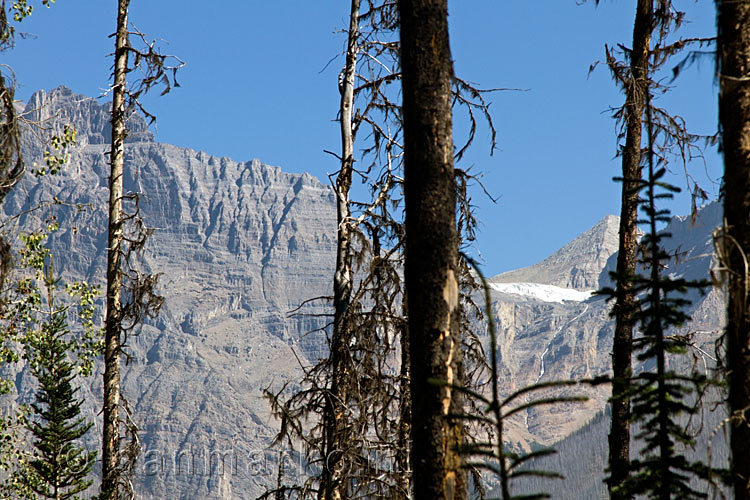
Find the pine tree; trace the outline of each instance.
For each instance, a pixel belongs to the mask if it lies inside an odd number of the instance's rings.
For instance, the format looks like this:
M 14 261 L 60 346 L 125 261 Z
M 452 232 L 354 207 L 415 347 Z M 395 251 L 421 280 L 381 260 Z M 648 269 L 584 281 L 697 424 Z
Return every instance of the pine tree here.
M 43 324 L 38 336 L 27 348 L 32 373 L 39 383 L 36 400 L 31 406 L 33 413 L 37 418 L 30 421 L 28 427 L 35 439 L 34 444 L 35 451 L 25 475 L 28 484 L 35 493 L 45 498 L 60 500 L 76 498 L 77 494 L 87 489 L 93 482 L 89 477 L 97 452 L 89 452 L 77 443 L 93 425 L 80 415 L 82 400 L 75 397 L 79 389 L 73 387 L 77 376 L 74 364 L 67 358 L 72 348 L 71 341 L 64 338 L 69 332 L 64 311 L 54 311 L 49 323 Z
M 669 115 L 665 110 L 649 104 L 649 92 L 666 92 L 669 88 L 653 77 L 675 55 L 690 45 L 710 43 L 710 39 L 695 38 L 672 40 L 673 36 L 685 18 L 685 13 L 677 10 L 670 0 L 637 0 L 632 47 L 620 47 L 625 56 L 625 61 L 616 60 L 616 51 L 606 47 L 607 64 L 614 79 L 625 94 L 625 104 L 614 112 L 614 116 L 621 125 L 620 136 L 625 138 L 625 142 L 617 152 L 622 159 L 622 176 L 621 211 L 617 260 L 615 304 L 612 311 L 615 321 L 612 355 L 613 376 L 611 405 L 612 417 L 609 438 L 609 476 L 607 480 L 610 497 L 614 500 L 625 500 L 631 498 L 623 486 L 630 469 L 631 416 L 630 381 L 634 348 L 633 333 L 636 321 L 635 314 L 637 307 L 636 292 L 632 288 L 637 263 L 638 233 L 637 223 L 640 190 L 645 159 L 643 143 L 643 125 L 646 113 L 652 112 L 651 123 L 659 140 L 655 153 L 660 159 L 676 153 L 686 162 L 696 147 L 697 136 L 688 133 L 682 118 Z M 681 65 L 677 65 L 672 76 L 677 77 Z M 702 192 L 698 186 L 694 186 L 695 192 Z
M 57 299 L 55 292 L 60 285 L 53 271 L 53 257 L 44 243 L 47 237 L 46 231 L 20 235 L 24 245 L 19 251 L 21 267 L 31 273 L 17 281 L 12 308 L 4 317 L 5 341 L 12 340 L 27 362 L 31 373 L 39 383 L 36 396 L 28 411 L 22 411 L 17 420 L 28 432 L 32 447 L 12 441 L 14 450 L 10 450 L 15 463 L 2 465 L 8 474 L 0 487 L 0 494 L 13 498 L 35 498 L 68 499 L 87 489 L 93 482 L 88 477 L 96 457 L 96 452 L 88 452 L 78 442 L 93 425 L 80 415 L 82 400 L 76 397 L 78 390 L 75 386 L 78 377 L 91 375 L 95 358 L 101 353 L 100 331 L 94 327 L 95 304 L 98 288 L 83 282 L 66 283 L 65 293 L 75 304 Z M 73 309 L 77 310 L 75 329 L 71 330 L 68 320 Z M 14 435 L 20 437 L 19 432 L 4 435 L 4 440 L 13 440 Z M 47 226 L 47 232 L 56 231 L 57 225 L 53 223 Z
M 623 85 L 626 95 L 625 109 L 626 142 L 622 150 L 622 179 L 628 179 L 622 182 L 621 209 L 616 273 L 621 276 L 632 275 L 635 271 L 638 234 L 637 224 L 638 182 L 641 178 L 641 150 L 642 126 L 649 75 L 649 50 L 653 20 L 653 0 L 638 0 L 633 32 L 633 49 L 630 54 L 629 77 L 627 85 Z M 612 353 L 613 380 L 611 405 L 612 415 L 609 439 L 609 462 L 610 474 L 608 484 L 611 500 L 623 500 L 630 497 L 617 492 L 626 479 L 630 456 L 630 402 L 627 392 L 629 379 L 632 373 L 633 309 L 635 298 L 628 279 L 617 281 L 616 303 L 614 307 L 615 325 Z
M 662 242 L 672 234 L 657 231 L 657 225 L 669 221 L 669 211 L 657 208 L 657 200 L 668 198 L 680 190 L 662 180 L 667 169 L 655 162 L 649 90 L 645 100 L 648 130 L 648 174 L 646 179 L 628 179 L 638 186 L 639 206 L 645 217 L 637 221 L 644 226 L 645 234 L 640 244 L 640 257 L 638 261 L 647 274 L 638 273 L 614 276 L 617 282 L 627 281 L 636 298 L 633 310 L 633 319 L 641 334 L 633 340 L 633 348 L 638 360 L 655 367 L 630 377 L 627 383 L 627 391 L 632 403 L 630 423 L 639 425 L 642 431 L 635 437 L 643 443 L 639 458 L 634 458 L 628 462 L 624 480 L 619 485 L 613 485 L 613 495 L 621 498 L 642 497 L 661 500 L 706 498 L 690 482 L 695 478 L 706 479 L 710 471 L 704 464 L 688 461 L 683 451 L 695 444 L 694 437 L 680 419 L 695 414 L 700 407 L 695 401 L 706 385 L 705 377 L 696 373 L 680 373 L 669 367 L 669 360 L 686 352 L 685 342 L 679 335 L 669 334 L 684 324 L 689 318 L 683 309 L 691 303 L 683 295 L 691 288 L 701 289 L 707 285 L 707 281 L 689 281 L 682 278 L 664 276 L 662 271 L 673 257 L 663 249 Z M 604 293 L 617 298 L 617 290 L 605 289 Z

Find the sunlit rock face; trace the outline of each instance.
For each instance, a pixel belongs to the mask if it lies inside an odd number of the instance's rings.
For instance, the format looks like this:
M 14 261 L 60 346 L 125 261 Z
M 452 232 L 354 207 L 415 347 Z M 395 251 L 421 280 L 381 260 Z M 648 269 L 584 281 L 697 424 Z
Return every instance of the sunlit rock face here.
M 129 121 L 130 134 L 126 146 L 125 192 L 139 194 L 140 212 L 147 226 L 155 228 L 141 264 L 144 269 L 161 274 L 160 289 L 166 300 L 161 315 L 128 338 L 129 363 L 123 367 L 125 392 L 140 430 L 142 453 L 134 483 L 141 498 L 210 499 L 251 499 L 276 483 L 279 458 L 293 475 L 301 472 L 298 449 L 269 446 L 278 427 L 263 396 L 264 388 L 294 390 L 303 366 L 325 355 L 324 319 L 325 300 L 305 310 L 313 315 L 290 314 L 303 300 L 330 295 L 335 249 L 335 202 L 332 191 L 309 174 L 291 174 L 257 161 L 240 162 L 154 141 L 144 121 L 134 114 Z M 539 264 L 493 277 L 492 308 L 498 324 L 501 391 L 505 395 L 536 381 L 592 377 L 609 372 L 612 331 L 608 302 L 589 293 L 605 282 L 617 248 L 617 217 L 609 216 Z M 6 199 L 2 208 L 6 217 L 41 204 L 44 208 L 23 215 L 17 222 L 26 230 L 42 225 L 53 214 L 61 225 L 51 240 L 57 267 L 65 280 L 85 279 L 103 285 L 106 256 L 106 216 L 109 138 L 108 105 L 62 88 L 35 94 L 26 106 L 27 116 L 50 122 L 49 135 L 71 122 L 78 131 L 78 144 L 71 149 L 71 161 L 61 174 L 39 180 L 29 175 Z M 605 406 L 609 389 L 603 386 L 588 390 L 589 402 L 526 411 L 510 422 L 509 437 L 516 447 L 529 449 L 534 443 L 552 443 L 575 431 Z M 673 247 L 687 253 L 668 270 L 689 277 L 706 276 L 711 262 L 710 234 L 721 213 L 713 204 L 703 211 L 694 227 L 685 219 L 674 219 L 670 227 L 675 234 Z M 699 339 L 708 344 L 721 322 L 721 297 L 715 292 L 696 298 L 692 328 L 705 332 Z M 97 423 L 88 443 L 96 449 L 100 424 L 101 378 L 89 379 L 82 389 L 89 417 Z M 43 162 L 44 146 L 39 137 L 27 133 L 24 144 L 28 164 Z M 32 399 L 34 387 L 26 371 L 16 369 L 20 399 Z M 477 322 L 476 329 L 483 335 L 487 326 Z M 56 198 L 65 204 L 47 204 Z
M 133 115 L 125 151 L 125 193 L 139 193 L 139 210 L 147 226 L 154 228 L 141 267 L 160 275 L 160 289 L 166 300 L 159 318 L 128 339 L 130 361 L 123 367 L 125 392 L 139 426 L 143 451 L 136 484 L 142 498 L 250 498 L 275 481 L 271 465 L 279 459 L 276 451 L 266 449 L 277 428 L 261 390 L 299 379 L 300 365 L 324 353 L 325 343 L 321 333 L 305 335 L 323 325 L 321 318 L 289 315 L 305 299 L 329 295 L 335 250 L 335 209 L 332 191 L 308 174 L 290 174 L 256 160 L 240 162 L 154 141 L 143 120 Z M 37 121 L 51 118 L 49 134 L 71 122 L 78 131 L 77 145 L 71 149 L 71 161 L 62 174 L 37 180 L 29 174 L 3 205 L 6 216 L 40 204 L 45 207 L 20 218 L 19 225 L 29 231 L 54 213 L 61 226 L 52 239 L 57 268 L 66 280 L 86 279 L 103 285 L 106 260 L 108 177 L 109 105 L 61 88 L 34 94 L 25 109 Z M 95 377 L 83 389 L 90 417 L 100 423 L 101 378 Z M 24 141 L 27 164 L 42 164 L 44 145 L 28 133 Z M 26 398 L 32 395 L 29 377 L 21 374 L 18 384 Z M 55 197 L 68 204 L 45 208 Z M 323 312 L 319 306 L 304 312 Z

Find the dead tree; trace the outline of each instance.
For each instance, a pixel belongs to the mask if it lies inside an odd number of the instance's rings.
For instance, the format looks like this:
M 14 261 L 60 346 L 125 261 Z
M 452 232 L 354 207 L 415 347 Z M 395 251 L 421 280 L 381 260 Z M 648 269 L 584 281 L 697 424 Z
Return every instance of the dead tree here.
M 447 2 L 443 0 L 399 0 L 403 100 L 405 175 L 404 181 L 406 246 L 405 276 L 410 347 L 412 410 L 412 460 L 415 499 L 461 499 L 467 496 L 467 481 L 457 449 L 462 442 L 461 427 L 446 417 L 462 410 L 460 394 L 449 386 L 434 385 L 437 380 L 457 384 L 461 350 L 458 329 L 459 291 L 458 284 L 458 239 L 455 216 L 456 198 L 456 182 L 453 164 L 451 89 L 453 74 L 447 19 Z
M 280 496 L 330 498 L 411 498 L 411 468 L 408 449 L 411 436 L 409 343 L 406 328 L 403 280 L 403 119 L 399 96 L 401 79 L 397 4 L 392 0 L 361 0 L 358 12 L 351 8 L 345 66 L 338 77 L 341 97 L 338 116 L 343 134 L 341 153 L 332 153 L 340 164 L 333 187 L 338 199 L 338 225 L 339 247 L 334 289 L 329 356 L 304 371 L 303 389 L 283 401 L 280 392 L 266 392 L 282 424 L 278 439 L 298 439 L 305 444 L 307 461 L 321 470 L 293 485 L 282 478 L 263 497 Z M 487 105 L 480 92 L 460 80 L 453 81 L 451 104 L 467 108 L 473 130 L 475 113 L 486 115 Z M 370 192 L 361 200 L 349 197 L 349 188 L 359 179 Z M 474 218 L 467 214 L 460 224 L 467 234 L 473 230 Z M 353 68 L 352 101 L 348 97 L 349 68 Z M 476 349 L 477 343 L 467 342 L 466 349 Z M 313 423 L 305 428 L 305 419 Z
M 339 89 L 340 93 L 339 120 L 341 136 L 340 168 L 334 186 L 337 211 L 337 250 L 333 284 L 333 301 L 334 313 L 330 355 L 332 373 L 330 393 L 326 396 L 323 417 L 323 456 L 321 482 L 318 496 L 322 500 L 337 500 L 348 497 L 346 485 L 341 475 L 344 469 L 339 466 L 344 449 L 349 446 L 351 428 L 347 406 L 349 394 L 347 371 L 351 369 L 346 362 L 351 333 L 347 319 L 353 284 L 352 253 L 352 231 L 349 193 L 352 182 L 354 157 L 353 152 L 354 135 L 352 124 L 352 110 L 354 102 L 354 84 L 358 50 L 360 0 L 352 0 L 349 20 L 345 65 L 339 76 Z
M 728 277 L 728 306 L 724 348 L 729 386 L 728 404 L 730 417 L 731 479 L 736 500 L 750 499 L 750 370 L 750 297 L 748 256 L 750 252 L 750 143 L 747 138 L 750 127 L 750 2 L 717 0 L 718 28 L 717 59 L 719 90 L 719 115 L 721 131 L 721 147 L 724 158 L 724 229 L 717 248 Z
M 638 229 L 637 225 L 640 182 L 642 175 L 642 127 L 649 81 L 649 55 L 653 18 L 653 0 L 638 0 L 633 31 L 633 44 L 629 56 L 629 73 L 624 87 L 625 95 L 624 117 L 626 132 L 625 144 L 622 150 L 622 190 L 619 229 L 619 241 L 616 272 L 622 277 L 634 275 L 637 258 Z M 613 310 L 615 318 L 615 328 L 612 351 L 612 362 L 613 376 L 611 405 L 612 415 L 609 437 L 609 462 L 610 474 L 608 481 L 610 496 L 613 500 L 629 498 L 626 494 L 621 493 L 623 484 L 628 475 L 630 456 L 630 400 L 627 394 L 632 372 L 634 294 L 630 279 L 619 279 L 617 283 L 615 304 Z
M 123 188 L 125 139 L 127 135 L 126 120 L 136 107 L 153 122 L 155 117 L 147 112 L 140 103 L 139 97 L 156 84 L 165 86 L 162 95 L 178 84 L 174 78 L 177 71 L 183 64 L 177 57 L 160 54 L 153 42 L 147 44 L 143 33 L 129 30 L 128 21 L 129 0 L 119 0 L 118 5 L 113 72 L 110 164 L 108 224 L 105 343 L 103 385 L 103 415 L 101 499 L 118 500 L 122 495 L 133 498 L 131 481 L 139 448 L 137 436 L 137 427 L 131 417 L 131 412 L 122 393 L 121 380 L 121 358 L 126 355 L 127 335 L 135 330 L 147 318 L 156 318 L 164 299 L 155 292 L 159 276 L 141 272 L 134 261 L 141 253 L 151 230 L 144 225 L 138 210 L 138 193 L 125 193 Z M 128 87 L 127 75 L 137 69 L 143 77 Z M 135 49 L 130 42 L 132 34 L 141 39 L 145 44 L 145 49 Z M 121 441 L 123 428 L 130 439 L 124 447 Z
M 109 192 L 109 216 L 107 250 L 106 310 L 104 368 L 102 463 L 102 479 L 101 488 L 102 498 L 106 500 L 119 500 L 120 444 L 120 404 L 121 382 L 120 378 L 122 306 L 122 275 L 121 271 L 123 210 L 123 182 L 126 109 L 126 77 L 128 62 L 128 18 L 129 0 L 118 0 L 117 27 L 115 36 L 114 71 L 112 113 Z

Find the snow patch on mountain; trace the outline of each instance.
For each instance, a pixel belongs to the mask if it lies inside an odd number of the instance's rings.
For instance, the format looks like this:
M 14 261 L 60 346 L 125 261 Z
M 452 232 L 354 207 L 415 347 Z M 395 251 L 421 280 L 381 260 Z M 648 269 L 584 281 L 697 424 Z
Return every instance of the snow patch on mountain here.
M 524 296 L 547 302 L 563 303 L 565 301 L 570 301 L 581 302 L 590 298 L 594 294 L 594 290 L 583 291 L 555 286 L 553 285 L 534 283 L 489 283 L 490 287 L 494 290 L 504 293 Z

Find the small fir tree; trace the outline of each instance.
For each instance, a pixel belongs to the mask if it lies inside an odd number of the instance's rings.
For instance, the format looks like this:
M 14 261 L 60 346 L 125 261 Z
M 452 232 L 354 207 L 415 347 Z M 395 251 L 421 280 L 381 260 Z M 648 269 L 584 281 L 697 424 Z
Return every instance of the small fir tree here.
M 4 498 L 49 499 L 74 499 L 93 483 L 88 478 L 96 456 L 96 452 L 88 452 L 77 443 L 93 425 L 80 415 L 82 400 L 77 398 L 76 377 L 91 375 L 94 361 L 101 351 L 100 331 L 94 327 L 95 303 L 99 290 L 82 281 L 65 284 L 65 293 L 76 301 L 72 309 L 67 301 L 58 301 L 54 295 L 60 281 L 54 276 L 52 255 L 45 245 L 47 233 L 57 230 L 57 224 L 50 224 L 45 232 L 20 235 L 25 246 L 20 250 L 21 268 L 31 272 L 30 276 L 20 279 L 15 286 L 15 300 L 4 316 L 3 346 L 7 351 L 6 361 L 18 360 L 17 350 L 11 350 L 11 343 L 22 354 L 38 384 L 35 400 L 29 407 L 24 407 L 17 418 L 0 425 L 3 440 L 1 468 L 9 473 L 0 486 L 0 495 Z M 75 309 L 77 313 L 75 332 L 69 328 L 69 317 Z M 25 441 L 32 446 L 22 445 L 20 427 L 25 430 Z
M 31 371 L 40 384 L 36 396 L 36 403 L 31 405 L 35 418 L 28 423 L 28 428 L 34 437 L 34 455 L 25 474 L 28 484 L 35 493 L 43 497 L 58 500 L 77 498 L 77 494 L 87 489 L 93 482 L 89 477 L 97 452 L 89 452 L 77 443 L 93 425 L 80 415 L 82 400 L 76 397 L 79 388 L 74 388 L 74 382 L 77 375 L 74 364 L 68 360 L 68 353 L 71 349 L 71 341 L 64 338 L 69 333 L 64 310 L 53 312 L 50 322 L 42 325 L 39 337 L 29 346 Z
M 700 396 L 707 382 L 706 378 L 698 373 L 681 374 L 668 366 L 668 358 L 686 353 L 685 341 L 669 332 L 690 320 L 684 308 L 691 303 L 684 296 L 688 289 L 701 289 L 708 285 L 706 281 L 691 281 L 664 275 L 662 271 L 673 257 L 663 249 L 663 240 L 672 234 L 657 231 L 657 225 L 669 221 L 669 211 L 655 206 L 658 200 L 671 198 L 679 189 L 663 181 L 666 170 L 663 166 L 654 164 L 652 119 L 650 113 L 650 93 L 646 94 L 646 102 L 649 145 L 648 154 L 648 175 L 646 179 L 627 179 L 639 185 L 639 204 L 645 218 L 638 221 L 646 231 L 641 242 L 639 264 L 647 272 L 612 276 L 617 281 L 626 280 L 637 298 L 632 311 L 633 318 L 640 331 L 640 336 L 634 338 L 633 347 L 640 362 L 653 362 L 654 368 L 631 377 L 628 384 L 628 394 L 632 402 L 632 422 L 640 425 L 640 433 L 635 437 L 643 443 L 640 456 L 630 462 L 625 480 L 612 491 L 616 495 L 627 498 L 636 496 L 664 500 L 706 498 L 705 494 L 695 489 L 691 482 L 693 478 L 707 478 L 710 471 L 706 465 L 688 461 L 682 450 L 694 446 L 694 437 L 680 420 L 686 416 L 694 415 L 701 407 L 692 400 Z M 616 297 L 615 289 L 606 289 L 601 292 Z

